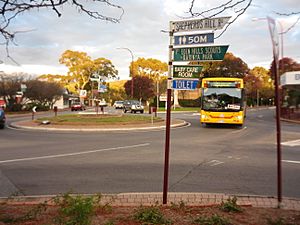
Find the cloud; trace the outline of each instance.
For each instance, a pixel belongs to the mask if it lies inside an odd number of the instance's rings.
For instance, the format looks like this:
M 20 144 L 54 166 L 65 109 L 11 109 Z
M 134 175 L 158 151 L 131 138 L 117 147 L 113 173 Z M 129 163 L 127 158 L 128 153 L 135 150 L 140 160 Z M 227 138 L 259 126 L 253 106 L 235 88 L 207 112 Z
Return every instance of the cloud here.
M 113 23 L 92 19 L 83 13 L 78 13 L 76 8 L 69 6 L 60 9 L 63 17 L 58 18 L 54 11 L 50 10 L 34 11 L 20 15 L 13 23 L 13 27 L 27 32 L 18 34 L 16 38 L 17 46 L 10 46 L 10 55 L 20 64 L 25 66 L 13 68 L 39 73 L 66 73 L 66 68 L 58 63 L 62 53 L 67 49 L 87 52 L 93 59 L 103 57 L 110 59 L 119 71 L 120 79 L 128 79 L 129 65 L 132 59 L 129 51 L 116 48 L 130 48 L 136 60 L 138 57 L 153 58 L 168 62 L 168 52 L 169 38 L 167 33 L 162 33 L 161 30 L 168 30 L 169 20 L 179 20 L 181 16 L 188 16 L 187 12 L 190 6 L 190 1 L 182 0 L 121 0 L 116 2 L 124 7 L 125 12 L 120 23 Z M 219 39 L 215 40 L 216 44 L 230 44 L 229 51 L 240 57 L 251 67 L 258 65 L 269 66 L 272 60 L 272 49 L 270 37 L 266 20 L 253 22 L 252 17 L 264 17 L 271 15 L 275 18 L 280 20 L 285 27 L 292 23 L 297 17 L 284 18 L 274 14 L 274 11 L 288 12 L 293 11 L 299 11 L 299 5 L 296 0 L 254 1 L 252 5 Z M 300 44 L 299 23 L 297 26 L 284 36 L 284 55 L 300 61 Z M 6 58 L 5 46 L 0 46 L 0 59 L 6 64 L 1 66 L 2 70 L 12 70 L 14 63 Z M 224 1 L 209 1 L 199 0 L 195 1 L 197 9 L 205 9 Z M 105 7 L 102 11 L 112 16 L 120 16 L 120 11 Z M 234 11 L 230 11 L 225 15 L 220 16 L 227 16 Z M 217 35 L 221 31 L 216 31 Z

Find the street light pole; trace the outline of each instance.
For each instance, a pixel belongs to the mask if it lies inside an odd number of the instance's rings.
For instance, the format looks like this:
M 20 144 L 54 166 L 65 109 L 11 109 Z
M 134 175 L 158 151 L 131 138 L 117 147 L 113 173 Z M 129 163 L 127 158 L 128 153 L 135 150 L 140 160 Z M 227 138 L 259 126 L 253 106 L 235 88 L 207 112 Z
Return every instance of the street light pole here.
M 134 58 L 132 51 L 128 48 L 122 47 L 120 48 L 116 48 L 119 49 L 123 49 L 129 51 L 129 52 L 131 55 L 131 64 L 129 70 L 129 72 L 131 76 L 131 95 L 133 99 L 133 86 L 134 88 L 133 84 L 134 86 L 133 81 L 134 83 L 133 78 L 133 68 L 132 70 Z
M 279 33 L 281 37 L 281 65 L 282 65 L 281 67 L 281 71 L 283 71 L 284 64 L 283 60 L 284 54 L 283 39 L 283 33 L 284 35 L 282 23 L 278 20 L 277 21 L 280 26 L 280 33 Z

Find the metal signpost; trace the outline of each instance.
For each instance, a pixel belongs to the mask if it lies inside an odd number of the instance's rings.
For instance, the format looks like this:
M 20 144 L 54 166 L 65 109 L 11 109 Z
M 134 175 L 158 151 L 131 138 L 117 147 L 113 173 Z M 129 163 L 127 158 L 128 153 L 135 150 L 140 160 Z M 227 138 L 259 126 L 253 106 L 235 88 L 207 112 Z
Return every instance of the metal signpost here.
M 279 95 L 278 68 L 279 48 L 278 33 L 276 27 L 276 21 L 272 18 L 267 16 L 269 29 L 272 41 L 273 49 L 274 67 L 274 71 L 273 71 L 275 79 L 275 94 L 276 116 L 276 127 L 277 133 L 276 131 L 277 143 L 277 191 L 278 205 L 279 209 L 281 207 L 282 199 L 282 176 L 281 147 L 281 136 L 280 115 L 280 102 Z
M 223 60 L 226 52 L 229 46 L 228 45 L 214 46 L 203 46 L 199 47 L 200 44 L 206 44 L 213 43 L 214 37 L 214 33 L 198 34 L 186 34 L 174 36 L 174 33 L 180 32 L 203 31 L 209 30 L 212 31 L 222 29 L 228 22 L 231 17 L 222 17 L 218 18 L 208 18 L 192 20 L 172 21 L 170 22 L 169 33 L 170 42 L 169 47 L 168 81 L 167 93 L 166 124 L 165 149 L 164 173 L 163 194 L 163 204 L 167 204 L 169 163 L 170 141 L 170 132 L 171 110 L 171 97 L 172 89 L 179 90 L 194 90 L 197 86 L 202 68 L 201 66 L 179 65 L 173 65 L 173 60 L 178 62 L 183 61 L 195 62 L 206 61 L 214 61 Z M 173 49 L 173 43 L 177 47 Z M 192 47 L 184 47 L 184 45 L 190 46 Z M 177 78 L 172 81 L 172 77 Z

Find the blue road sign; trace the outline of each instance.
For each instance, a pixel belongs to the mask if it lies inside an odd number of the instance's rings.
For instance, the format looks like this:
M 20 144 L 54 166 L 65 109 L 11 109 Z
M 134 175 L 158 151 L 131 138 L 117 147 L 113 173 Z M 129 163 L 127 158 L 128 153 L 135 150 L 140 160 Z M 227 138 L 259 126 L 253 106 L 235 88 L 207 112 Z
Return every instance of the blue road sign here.
M 205 34 L 200 34 L 186 35 L 174 36 L 174 45 L 192 45 L 203 44 L 214 43 L 214 33 L 207 33 Z
M 100 84 L 98 87 L 98 92 L 103 93 L 107 92 L 107 86 Z
M 191 80 L 173 79 L 172 83 L 172 87 L 173 89 L 182 90 L 195 90 L 199 81 L 200 80 Z

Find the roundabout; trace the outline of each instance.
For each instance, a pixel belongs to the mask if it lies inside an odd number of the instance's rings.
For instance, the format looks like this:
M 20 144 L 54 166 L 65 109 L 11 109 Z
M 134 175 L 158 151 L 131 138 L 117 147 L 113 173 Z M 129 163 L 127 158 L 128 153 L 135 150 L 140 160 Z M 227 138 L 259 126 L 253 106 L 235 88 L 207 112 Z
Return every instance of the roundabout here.
M 20 129 L 44 130 L 53 131 L 120 131 L 141 130 L 164 129 L 166 124 L 164 119 L 157 117 L 146 116 L 136 115 L 112 114 L 100 114 L 83 113 L 79 114 L 68 114 L 59 116 L 51 117 L 43 117 L 36 120 L 27 120 L 10 123 L 10 127 Z M 173 119 L 171 122 L 171 128 L 180 127 L 188 125 L 186 121 L 179 119 Z

